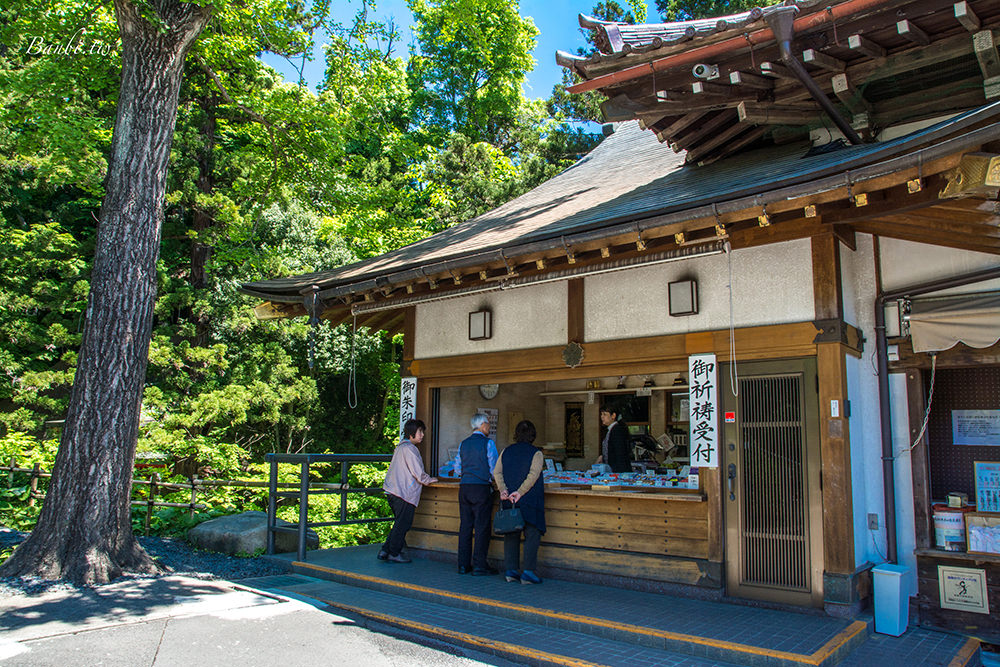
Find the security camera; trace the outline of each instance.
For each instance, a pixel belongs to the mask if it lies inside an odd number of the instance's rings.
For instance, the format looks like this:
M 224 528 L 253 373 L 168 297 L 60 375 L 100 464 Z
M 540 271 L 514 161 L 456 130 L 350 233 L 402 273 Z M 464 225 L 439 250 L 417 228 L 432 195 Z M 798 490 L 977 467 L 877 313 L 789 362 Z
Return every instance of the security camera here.
M 703 63 L 699 63 L 693 66 L 692 72 L 693 76 L 700 79 L 714 79 L 719 77 L 719 69 L 717 65 L 712 65 Z

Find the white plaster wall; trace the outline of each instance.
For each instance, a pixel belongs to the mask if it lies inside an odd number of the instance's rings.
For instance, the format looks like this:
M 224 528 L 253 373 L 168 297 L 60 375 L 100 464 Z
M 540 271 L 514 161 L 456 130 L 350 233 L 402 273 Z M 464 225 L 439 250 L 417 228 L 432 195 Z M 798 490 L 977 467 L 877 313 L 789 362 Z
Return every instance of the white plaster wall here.
M 912 480 L 912 465 L 910 452 L 908 406 L 905 373 L 893 373 L 889 375 L 890 397 L 890 419 L 892 427 L 892 441 L 894 461 L 894 475 L 896 512 L 897 552 L 899 564 L 910 568 L 905 580 L 911 595 L 916 595 L 918 590 L 916 558 L 913 552 L 916 546 L 915 533 L 914 502 Z
M 887 291 L 940 279 L 957 276 L 1000 265 L 1000 259 L 993 255 L 886 238 L 880 238 L 883 289 Z M 966 293 L 1000 289 L 1000 280 L 993 280 L 937 293 L 937 294 Z
M 858 234 L 856 252 L 841 246 L 842 280 L 846 320 L 860 329 L 866 340 L 861 359 L 847 355 L 848 395 L 851 404 L 850 431 L 856 567 L 868 562 L 876 564 L 885 562 L 887 551 L 877 374 L 873 368 L 875 345 L 874 319 L 875 283 L 873 241 L 870 235 Z M 907 438 L 909 430 L 905 382 L 903 374 L 891 374 L 889 378 L 890 394 L 890 413 L 894 451 L 897 455 L 894 465 L 897 543 L 899 563 L 911 568 L 905 583 L 911 595 L 917 593 L 914 516 L 911 472 Z M 884 259 L 887 243 L 898 260 L 915 251 L 920 258 L 901 260 L 907 262 L 930 262 L 930 267 L 896 267 L 896 273 L 910 284 L 933 278 L 916 275 L 925 270 L 939 270 L 934 261 L 951 261 L 934 255 L 945 249 L 933 248 L 929 255 L 924 256 L 925 246 L 880 239 Z M 879 528 L 874 531 L 868 529 L 867 517 L 869 513 L 877 515 Z
M 567 281 L 473 295 L 416 305 L 416 338 L 414 352 L 417 359 L 559 345 L 567 343 Z M 468 340 L 468 314 L 485 308 L 492 311 L 492 338 L 479 341 Z
M 434 470 L 449 458 L 449 450 L 457 448 L 461 441 L 471 434 L 470 420 L 479 408 L 499 409 L 496 447 L 501 450 L 512 441 L 514 424 L 509 423 L 512 418 L 532 420 L 537 430 L 536 446 L 543 446 L 547 441 L 546 400 L 539 395 L 545 388 L 545 382 L 504 384 L 493 400 L 482 399 L 477 386 L 447 387 L 440 390 L 439 458 Z
M 847 355 L 845 364 L 850 408 L 849 425 L 851 456 L 851 471 L 855 567 L 868 562 L 878 564 L 886 559 L 878 553 L 885 553 L 884 532 L 885 521 L 882 498 L 880 419 L 878 404 L 878 381 L 873 366 L 873 355 L 875 347 L 874 316 L 874 304 L 876 293 L 873 241 L 871 235 L 857 234 L 857 250 L 853 251 L 841 245 L 842 289 L 845 321 L 859 328 L 865 340 L 861 359 Z M 868 528 L 867 518 L 870 513 L 878 515 L 880 529 L 874 534 Z
M 722 254 L 586 277 L 585 282 L 585 340 L 589 342 L 724 329 L 730 325 L 729 280 L 729 256 Z M 733 319 L 736 327 L 742 327 L 813 320 L 814 314 L 810 240 L 804 239 L 731 252 L 733 284 Z M 669 317 L 668 282 L 694 277 L 698 284 L 699 313 L 691 316 Z

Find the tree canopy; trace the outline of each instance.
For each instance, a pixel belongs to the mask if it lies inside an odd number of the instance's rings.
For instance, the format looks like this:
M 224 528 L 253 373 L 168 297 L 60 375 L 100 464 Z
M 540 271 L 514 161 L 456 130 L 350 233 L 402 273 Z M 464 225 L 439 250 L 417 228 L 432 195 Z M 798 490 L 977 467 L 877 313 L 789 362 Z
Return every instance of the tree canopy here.
M 393 249 L 495 207 L 559 172 L 592 146 L 596 138 L 521 93 L 537 30 L 511 3 L 472 4 L 464 0 L 414 2 L 417 42 L 413 51 L 401 55 L 395 26 L 369 20 L 374 6 L 365 0 L 351 22 L 332 22 L 326 4 L 213 1 L 202 6 L 170 0 L 105 2 L 13 0 L 0 9 L 2 44 L 17 45 L 0 53 L 0 209 L 0 366 L 8 380 L 0 391 L 0 455 L 35 455 L 56 432 L 45 424 L 69 417 L 61 442 L 78 442 L 93 418 L 73 410 L 71 397 L 93 374 L 80 354 L 98 321 L 97 286 L 124 261 L 100 235 L 113 227 L 124 235 L 115 247 L 132 248 L 140 228 L 152 245 L 142 273 L 149 306 L 132 325 L 143 351 L 136 398 L 110 398 L 110 404 L 135 405 L 121 414 L 137 427 L 116 432 L 123 451 L 114 454 L 104 436 L 92 437 L 88 456 L 118 456 L 110 484 L 86 483 L 77 466 L 62 464 L 62 479 L 76 482 L 73 492 L 115 514 L 88 536 L 72 535 L 63 543 L 110 553 L 100 571 L 53 567 L 34 571 L 95 582 L 144 561 L 122 534 L 128 524 L 127 484 L 133 449 L 198 462 L 235 476 L 272 451 L 389 451 L 395 430 L 401 341 L 376 332 L 321 325 L 314 331 L 305 320 L 256 321 L 252 300 L 236 291 L 241 282 L 328 269 Z M 156 107 L 167 114 L 170 150 L 148 187 L 162 188 L 161 204 L 146 207 L 150 218 L 129 214 L 116 223 L 114 197 L 135 186 L 116 182 L 115 165 L 150 156 L 143 147 L 114 152 L 117 112 L 150 92 L 128 88 L 128 45 L 119 39 L 123 12 L 157 34 L 169 34 L 171 11 L 200 11 L 207 16 L 181 63 L 175 122 L 169 104 Z M 301 82 L 287 83 L 258 57 L 266 50 L 294 59 L 308 58 L 318 30 L 326 35 L 324 80 L 315 94 Z M 352 350 L 357 368 L 358 409 L 345 410 Z M 72 57 L 57 52 L 70 34 L 84 46 Z

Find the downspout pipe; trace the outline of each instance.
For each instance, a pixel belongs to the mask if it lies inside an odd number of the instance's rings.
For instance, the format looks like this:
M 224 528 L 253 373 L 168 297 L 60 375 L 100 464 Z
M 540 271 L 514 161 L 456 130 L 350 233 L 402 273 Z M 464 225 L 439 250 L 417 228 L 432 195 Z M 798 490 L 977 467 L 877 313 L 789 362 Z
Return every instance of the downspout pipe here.
M 894 468 L 894 456 L 890 416 L 887 344 L 884 307 L 887 302 L 903 298 L 910 298 L 947 289 L 1000 278 L 1000 266 L 988 269 L 881 293 L 875 300 L 875 320 L 878 392 L 879 400 L 885 519 L 888 563 L 898 563 Z
M 791 51 L 791 42 L 794 35 L 794 18 L 798 10 L 792 6 L 783 6 L 766 15 L 766 20 L 775 36 L 779 49 L 782 62 L 796 76 L 812 97 L 822 108 L 853 146 L 863 143 L 862 139 L 835 107 L 829 98 L 819 87 Z

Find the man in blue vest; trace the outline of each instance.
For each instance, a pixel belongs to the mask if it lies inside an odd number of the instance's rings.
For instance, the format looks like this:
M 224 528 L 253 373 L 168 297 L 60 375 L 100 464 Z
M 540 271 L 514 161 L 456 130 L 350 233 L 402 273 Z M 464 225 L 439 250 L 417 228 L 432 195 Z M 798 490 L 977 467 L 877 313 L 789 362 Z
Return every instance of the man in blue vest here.
M 490 427 L 488 415 L 478 413 L 471 420 L 472 434 L 461 442 L 459 450 L 460 470 L 459 502 L 460 520 L 458 552 L 458 570 L 460 574 L 486 575 L 497 574 L 497 570 L 490 567 L 487 561 L 487 555 L 491 534 L 491 522 L 494 499 L 492 481 L 492 471 L 497 461 L 498 455 L 495 443 L 488 437 Z

